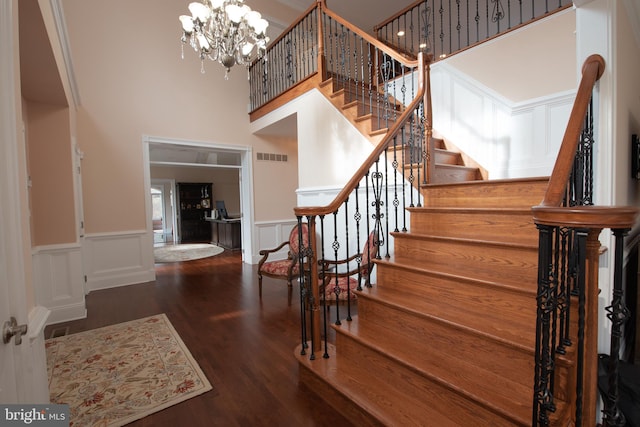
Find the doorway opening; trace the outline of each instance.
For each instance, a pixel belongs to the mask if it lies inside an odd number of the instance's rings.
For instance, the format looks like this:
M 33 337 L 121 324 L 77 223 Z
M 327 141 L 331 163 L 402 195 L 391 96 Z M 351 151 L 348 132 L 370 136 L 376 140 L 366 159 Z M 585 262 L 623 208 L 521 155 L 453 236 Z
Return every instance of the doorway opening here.
M 176 243 L 180 242 L 176 203 L 176 187 L 178 182 L 213 182 L 213 200 L 225 200 L 229 213 L 239 218 L 241 233 L 241 253 L 243 262 L 251 263 L 253 248 L 252 230 L 254 213 L 253 204 L 251 147 L 218 144 L 144 136 L 143 141 L 143 151 L 145 182 L 145 192 L 147 200 L 147 230 L 153 242 Z M 171 185 L 158 188 L 158 181 L 171 181 Z M 161 205 L 154 208 L 154 200 Z M 161 192 L 151 192 L 154 188 Z M 172 195 L 167 195 L 170 190 Z

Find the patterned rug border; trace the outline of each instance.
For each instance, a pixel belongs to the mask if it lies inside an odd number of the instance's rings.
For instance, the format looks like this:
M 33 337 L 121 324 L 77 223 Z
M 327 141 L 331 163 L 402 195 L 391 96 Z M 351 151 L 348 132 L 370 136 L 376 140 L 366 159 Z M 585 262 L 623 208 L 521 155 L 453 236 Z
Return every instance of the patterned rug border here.
M 128 325 L 138 323 L 144 323 L 154 318 L 161 320 L 174 339 L 196 375 L 202 384 L 200 388 L 189 391 L 181 394 L 171 400 L 165 402 L 141 412 L 115 420 L 109 423 L 100 423 L 99 426 L 112 427 L 120 427 L 180 403 L 207 392 L 213 389 L 211 384 L 202 370 L 198 363 L 194 358 L 182 339 L 175 329 L 166 315 L 163 313 L 146 317 L 77 333 L 63 336 L 46 340 L 48 350 L 51 343 L 69 340 L 87 335 L 95 335 L 103 331 L 113 327 L 125 327 Z M 76 426 L 85 425 L 76 422 L 72 419 L 72 425 Z M 49 371 L 49 382 L 51 386 L 52 373 Z

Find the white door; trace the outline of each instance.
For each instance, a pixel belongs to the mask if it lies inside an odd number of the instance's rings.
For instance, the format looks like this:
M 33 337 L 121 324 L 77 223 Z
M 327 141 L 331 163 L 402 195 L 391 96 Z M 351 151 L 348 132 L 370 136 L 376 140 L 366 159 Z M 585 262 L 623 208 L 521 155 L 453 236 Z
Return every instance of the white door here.
M 22 225 L 24 220 L 21 207 L 20 189 L 26 190 L 26 178 L 20 176 L 20 166 L 25 167 L 24 153 L 20 152 L 22 136 L 17 129 L 18 118 L 17 109 L 19 105 L 15 91 L 17 79 L 15 72 L 16 58 L 14 54 L 14 43 L 17 32 L 17 0 L 0 2 L 0 94 L 0 171 L 0 333 L 4 324 L 12 317 L 16 318 L 18 324 L 27 324 L 27 309 L 25 283 L 24 259 L 25 255 L 22 237 Z M 29 373 L 31 369 L 22 362 L 28 340 L 25 336 L 22 345 L 16 346 L 14 336 L 6 345 L 0 337 L 0 403 L 29 403 L 28 388 L 23 385 L 30 382 Z

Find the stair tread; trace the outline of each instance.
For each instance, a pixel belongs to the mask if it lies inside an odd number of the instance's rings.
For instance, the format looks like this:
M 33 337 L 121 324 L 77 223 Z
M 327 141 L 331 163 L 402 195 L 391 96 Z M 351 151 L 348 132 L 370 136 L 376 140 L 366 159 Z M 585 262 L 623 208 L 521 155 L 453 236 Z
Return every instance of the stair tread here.
M 531 412 L 531 387 L 516 383 L 505 377 L 481 370 L 471 362 L 453 357 L 455 353 L 449 350 L 427 345 L 419 340 L 406 340 L 392 330 L 388 329 L 383 330 L 360 327 L 358 315 L 350 322 L 344 322 L 339 326 L 333 326 L 337 331 L 348 335 L 362 343 L 416 371 L 422 375 L 437 381 L 445 386 L 493 411 L 512 417 L 524 424 L 528 423 Z M 395 352 L 394 349 L 403 349 Z
M 508 315 L 509 323 L 505 323 L 504 313 L 485 310 L 492 305 L 488 303 L 483 307 L 477 307 L 477 301 L 465 301 L 464 296 L 456 296 L 452 293 L 448 295 L 447 303 L 443 305 L 442 300 L 432 302 L 412 292 L 399 292 L 395 289 L 388 289 L 383 286 L 376 286 L 371 288 L 366 288 L 361 291 L 356 291 L 359 298 L 370 298 L 386 305 L 391 305 L 400 310 L 413 312 L 420 316 L 430 317 L 449 324 L 455 327 L 472 331 L 489 339 L 501 342 L 507 345 L 533 352 L 535 341 L 535 299 L 532 299 L 531 311 L 513 309 Z
M 365 375 L 367 387 L 363 386 L 362 373 L 358 364 L 351 364 L 341 363 L 340 358 L 333 345 L 328 344 L 327 351 L 329 358 L 325 359 L 318 354 L 316 360 L 311 361 L 306 357 L 300 357 L 300 345 L 296 350 L 295 354 L 300 364 L 315 373 L 352 403 L 359 406 L 385 425 L 415 425 L 417 420 L 424 419 L 425 412 L 424 401 L 417 396 L 403 396 L 402 400 L 394 401 L 396 395 L 389 393 L 387 385 L 382 383 L 373 375 Z M 449 417 L 435 410 L 429 412 L 429 420 L 437 425 L 454 427 L 459 425 L 451 421 Z M 407 410 L 413 410 L 416 414 L 406 414 Z
M 353 363 L 347 358 L 343 358 L 330 343 L 328 349 L 329 358 L 325 359 L 320 357 L 313 361 L 302 358 L 296 354 L 301 365 L 305 368 L 313 371 L 342 394 L 346 400 L 354 403 L 369 413 L 384 425 L 391 426 L 399 426 L 420 425 L 428 418 L 430 425 L 458 427 L 466 420 L 479 418 L 478 414 L 473 412 L 467 407 L 460 404 L 457 411 L 453 413 L 446 408 L 445 401 L 456 397 L 445 396 L 432 389 L 421 389 L 419 393 L 405 393 L 406 386 L 411 384 L 403 381 L 395 381 L 391 384 L 381 377 L 372 374 L 371 368 L 367 364 L 361 363 Z M 513 422 L 502 422 L 496 426 L 512 426 Z

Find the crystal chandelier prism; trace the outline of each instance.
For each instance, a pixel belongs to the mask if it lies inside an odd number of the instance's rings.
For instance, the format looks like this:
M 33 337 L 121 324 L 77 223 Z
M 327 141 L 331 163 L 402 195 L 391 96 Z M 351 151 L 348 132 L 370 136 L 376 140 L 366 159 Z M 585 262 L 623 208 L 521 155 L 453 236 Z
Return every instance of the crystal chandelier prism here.
M 184 58 L 184 45 L 188 43 L 199 55 L 202 63 L 201 70 L 204 74 L 204 63 L 206 58 L 218 62 L 226 68 L 225 78 L 227 78 L 231 68 L 236 64 L 248 67 L 255 58 L 259 58 L 264 54 L 269 39 L 266 35 L 268 21 L 263 18 L 259 12 L 254 11 L 241 0 L 202 0 L 198 2 L 191 2 L 188 7 L 192 16 L 184 15 L 179 17 L 182 27 L 183 33 L 181 38 L 183 49 L 182 57 Z

